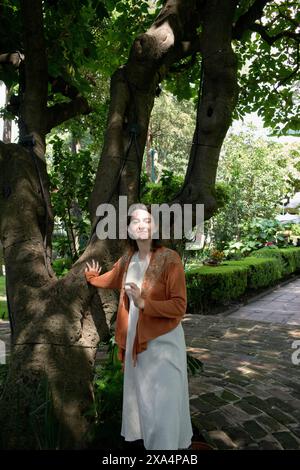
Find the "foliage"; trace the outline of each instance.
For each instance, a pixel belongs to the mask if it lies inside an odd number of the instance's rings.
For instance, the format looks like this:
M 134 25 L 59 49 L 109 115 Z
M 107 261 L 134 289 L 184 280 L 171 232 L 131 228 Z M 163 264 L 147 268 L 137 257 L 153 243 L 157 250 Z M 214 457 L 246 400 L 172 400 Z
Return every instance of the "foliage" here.
M 72 266 L 73 262 L 71 258 L 57 258 L 52 262 L 52 266 L 54 271 L 57 276 L 57 277 L 61 277 L 65 275 L 70 269 Z
M 241 240 L 242 232 L 241 227 L 257 218 L 274 219 L 282 204 L 281 200 L 289 193 L 293 194 L 300 174 L 297 168 L 300 155 L 300 149 L 298 144 L 287 145 L 275 143 L 269 140 L 256 137 L 254 129 L 235 135 L 229 134 L 225 140 L 220 159 L 217 176 L 217 184 L 224 184 L 226 198 L 222 206 L 208 224 L 208 233 L 217 249 L 222 249 L 231 242 L 239 244 L 233 249 L 245 248 L 247 252 L 259 246 L 249 240 L 249 247 Z
M 277 258 L 280 262 L 283 275 L 288 275 L 294 272 L 300 268 L 300 252 L 299 248 L 293 247 L 283 248 L 281 249 L 277 247 L 273 248 L 266 247 L 256 251 L 252 256 L 255 257 L 260 257 Z
M 231 261 L 231 266 L 247 266 L 247 290 L 252 289 L 256 290 L 273 284 L 281 278 L 282 274 L 281 263 L 277 259 L 271 258 L 258 258 L 249 256 L 242 260 Z
M 241 260 L 227 261 L 216 267 L 201 266 L 186 268 L 186 275 L 188 298 L 188 311 L 191 313 L 214 313 L 221 310 L 232 301 L 238 300 L 254 291 L 258 291 L 274 284 L 279 280 L 292 273 L 300 270 L 300 248 L 278 248 L 274 249 L 266 247 Z
M 291 226 L 291 230 L 293 235 L 297 235 L 300 236 L 300 224 L 292 224 Z
M 8 319 L 8 309 L 6 300 L 0 300 L 0 319 L 4 320 Z M 5 276 L 0 276 L 0 296 L 5 297 L 6 295 Z
M 149 130 L 151 138 L 151 147 L 157 151 L 157 161 L 155 161 L 155 170 L 159 181 L 163 169 L 167 169 L 172 172 L 177 176 L 182 176 L 185 172 L 192 143 L 196 115 L 194 106 L 192 102 L 187 100 L 179 100 L 163 89 L 162 93 L 156 98 L 150 119 Z
M 202 266 L 190 269 L 186 271 L 186 276 L 188 299 L 188 312 L 192 313 L 203 314 L 214 308 L 218 303 L 225 304 L 229 301 L 240 297 L 245 292 L 247 284 L 247 267 L 239 267 L 228 265 L 221 265 L 214 267 Z
M 214 249 L 213 249 L 210 254 L 210 258 L 211 258 L 220 262 L 221 261 L 222 261 L 224 257 L 224 253 L 221 251 Z
M 88 220 L 88 198 L 90 193 L 90 189 L 94 174 L 91 162 L 91 155 L 89 151 L 80 149 L 76 154 L 72 153 L 64 144 L 63 140 L 56 135 L 51 142 L 53 149 L 52 162 L 50 172 L 50 188 L 52 191 L 52 200 L 55 216 L 62 221 L 66 230 L 67 234 L 73 234 L 72 238 L 78 237 L 80 245 L 77 253 L 68 239 L 69 251 L 68 255 L 75 259 L 83 251 L 90 229 L 90 224 Z M 65 236 L 63 241 L 56 240 L 56 247 L 58 250 L 58 254 L 63 256 L 67 253 L 64 248 Z
M 274 219 L 263 219 L 255 218 L 255 219 L 240 225 L 240 240 L 229 242 L 224 251 L 225 255 L 229 256 L 233 254 L 237 251 L 244 255 L 249 253 L 266 245 L 267 243 L 274 244 L 281 246 L 286 243 L 285 238 L 281 233 L 277 233 L 282 229 L 283 225 Z
M 265 7 L 261 24 L 270 38 L 278 36 L 277 40 L 271 45 L 257 33 L 245 34 L 241 43 L 235 42 L 235 50 L 239 57 L 240 68 L 239 73 L 240 97 L 236 115 L 242 116 L 251 111 L 256 111 L 263 119 L 265 124 L 273 128 L 278 133 L 283 133 L 289 129 L 299 130 L 299 107 L 300 103 L 299 96 L 299 76 L 297 72 L 299 67 L 299 39 L 291 37 L 299 26 L 299 13 L 296 2 L 292 1 L 278 0 L 274 2 L 267 2 Z M 287 30 L 291 31 L 290 35 L 285 36 L 282 32 Z
M 113 336 L 110 338 L 108 349 L 108 358 L 104 364 L 96 366 L 95 369 L 93 384 L 94 390 L 94 402 L 92 407 L 87 414 L 94 417 L 94 422 L 90 432 L 91 446 L 99 448 L 116 447 L 121 446 L 120 437 L 120 432 L 116 431 L 121 429 L 122 403 L 123 385 L 123 378 L 122 365 L 117 356 L 118 347 Z
M 183 182 L 183 176 L 177 176 L 171 171 L 164 169 L 162 172 L 159 183 L 153 183 L 148 180 L 145 175 L 142 181 L 145 185 L 141 187 L 141 195 L 142 193 L 141 201 L 146 204 L 160 204 L 165 203 L 171 200 L 174 195 L 179 191 Z
M 52 1 L 43 1 L 45 34 L 48 60 L 49 75 L 53 77 L 62 77 L 69 83 L 76 86 L 80 93 L 88 97 L 92 107 L 97 106 L 97 91 L 94 95 L 95 82 L 101 87 L 100 82 L 105 83 L 110 75 L 121 65 L 126 62 L 133 39 L 148 28 L 154 20 L 163 4 L 162 0 L 151 2 L 144 0 L 96 0 Z M 265 38 L 256 32 L 246 31 L 241 38 L 233 41 L 233 46 L 238 58 L 240 99 L 234 117 L 240 117 L 252 111 L 256 111 L 263 117 L 266 124 L 279 130 L 299 129 L 299 124 L 298 61 L 298 41 L 293 36 L 299 23 L 299 16 L 294 0 L 278 0 L 274 2 L 268 2 L 263 11 L 262 25 L 266 30 Z M 170 91 L 180 99 L 196 100 L 200 83 L 201 55 L 197 54 L 193 62 L 188 58 L 180 61 L 190 66 L 177 68 L 175 72 L 169 74 L 165 83 L 165 89 Z M 5 52 L 22 50 L 23 44 L 19 0 L 2 1 L 1 8 L 1 50 Z M 0 67 L 0 77 L 10 88 L 18 83 L 17 71 L 12 67 Z M 250 7 L 252 2 L 240 0 L 236 6 L 235 22 Z M 66 100 L 60 93 L 54 91 L 49 84 L 49 104 Z M 268 35 L 272 38 L 278 35 L 278 39 L 271 46 L 266 39 Z M 283 34 L 287 29 L 291 35 Z
M 234 51 L 237 56 L 239 66 L 238 73 L 239 101 L 233 115 L 234 119 L 242 119 L 247 113 L 256 112 L 263 118 L 265 125 L 271 127 L 278 134 L 300 129 L 299 112 L 300 101 L 299 96 L 299 35 L 297 39 L 297 29 L 299 25 L 299 15 L 296 2 L 292 0 L 276 0 L 276 2 L 268 2 L 264 8 L 260 24 L 265 30 L 264 38 L 256 32 L 246 31 L 239 40 L 232 41 Z M 201 57 L 199 54 L 191 66 L 185 68 L 179 73 L 170 76 L 165 87 L 180 99 L 184 98 L 196 101 L 200 82 Z M 238 2 L 235 22 L 254 3 L 244 0 Z M 267 42 L 268 37 L 272 38 L 279 37 L 272 45 Z M 282 34 L 286 31 L 290 31 L 290 35 Z M 188 59 L 183 59 L 182 64 L 186 63 Z

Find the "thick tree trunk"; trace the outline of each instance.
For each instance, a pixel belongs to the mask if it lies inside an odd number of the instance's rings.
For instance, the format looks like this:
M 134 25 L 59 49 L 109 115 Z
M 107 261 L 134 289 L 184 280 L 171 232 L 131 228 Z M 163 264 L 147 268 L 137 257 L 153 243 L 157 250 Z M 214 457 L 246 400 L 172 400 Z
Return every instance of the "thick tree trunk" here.
M 35 411 L 47 398 L 44 391 L 37 393 L 44 377 L 51 387 L 55 414 L 60 423 L 60 447 L 79 447 L 85 445 L 84 433 L 88 430 L 88 420 L 84 415 L 92 401 L 91 377 L 99 335 L 103 338 L 107 332 L 105 317 L 98 297 L 92 288 L 87 288 L 82 266 L 76 266 L 68 275 L 61 279 L 57 279 L 49 262 L 45 267 L 45 259 L 43 234 L 45 233 L 45 204 L 39 192 L 39 182 L 32 157 L 28 151 L 17 145 L 0 145 L 0 187 L 5 189 L 4 196 L 0 200 L 0 234 L 4 250 L 4 257 L 8 281 L 8 294 L 14 330 L 13 347 L 8 379 L 1 402 L 0 410 L 1 432 L 6 440 L 6 446 L 10 448 L 31 448 L 37 445 L 34 431 L 38 432 L 35 421 L 38 415 Z M 39 161 L 40 170 L 45 178 L 45 165 Z
M 237 78 L 237 61 L 231 45 L 233 19 L 237 0 L 211 0 L 203 5 L 202 16 L 203 27 L 201 37 L 202 73 L 197 116 L 197 123 L 194 135 L 185 181 L 182 189 L 173 202 L 197 203 L 204 204 L 204 211 L 205 219 L 209 219 L 218 207 L 214 194 L 214 189 L 217 169 L 220 152 L 225 136 L 232 120 L 232 114 L 237 102 L 238 93 Z

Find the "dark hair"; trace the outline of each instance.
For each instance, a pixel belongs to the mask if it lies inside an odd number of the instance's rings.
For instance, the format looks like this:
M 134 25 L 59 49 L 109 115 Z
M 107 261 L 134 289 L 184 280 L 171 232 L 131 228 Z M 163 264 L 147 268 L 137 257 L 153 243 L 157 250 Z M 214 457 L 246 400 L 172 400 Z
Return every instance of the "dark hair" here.
M 132 251 L 138 251 L 139 248 L 135 239 L 133 239 L 128 235 L 125 243 L 127 248 Z M 150 214 L 152 214 L 151 209 L 151 204 L 137 203 L 132 208 L 131 213 L 136 209 L 143 209 L 147 210 Z M 151 250 L 152 251 L 154 251 L 159 248 L 163 246 L 164 246 L 160 238 L 154 238 L 156 239 L 152 239 Z M 131 215 L 127 215 L 127 229 L 129 225 L 131 220 Z

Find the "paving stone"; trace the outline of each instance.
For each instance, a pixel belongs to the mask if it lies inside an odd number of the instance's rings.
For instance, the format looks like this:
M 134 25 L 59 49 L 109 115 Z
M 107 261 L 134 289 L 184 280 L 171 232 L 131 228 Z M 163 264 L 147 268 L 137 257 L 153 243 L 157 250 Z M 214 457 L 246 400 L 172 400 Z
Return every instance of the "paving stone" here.
M 251 405 L 263 411 L 268 410 L 270 407 L 270 405 L 263 400 L 258 397 L 257 397 L 253 395 L 245 397 L 245 400 Z
M 281 444 L 284 449 L 288 449 L 293 450 L 300 449 L 300 445 L 299 443 L 290 433 L 286 432 L 275 432 L 277 433 L 273 433 L 273 435 Z
M 266 428 L 269 432 L 273 433 L 272 432 L 280 430 L 283 426 L 282 423 L 281 423 L 277 421 L 273 418 L 267 415 L 264 414 L 259 416 L 256 419 L 257 422 L 262 424 L 264 428 Z
M 247 445 L 242 449 L 247 450 L 259 450 L 259 444 L 255 442 L 251 442 L 253 443 L 249 443 L 249 445 Z
M 275 408 L 270 408 L 268 411 L 268 415 L 269 415 L 279 422 L 283 424 L 295 423 L 297 422 L 293 417 L 282 412 L 274 407 Z
M 237 446 L 224 431 L 220 430 L 216 430 L 214 431 L 209 431 L 206 438 L 211 442 L 216 445 L 218 449 L 222 450 L 223 449 L 233 449 L 237 447 Z
M 250 435 L 243 428 L 239 426 L 234 426 L 227 428 L 223 428 L 223 430 L 230 438 L 235 445 L 239 448 L 241 448 L 254 442 Z
M 193 400 L 189 403 L 196 409 L 202 413 L 207 413 L 215 410 L 215 407 L 207 402 L 206 402 L 200 398 L 198 398 Z
M 259 439 L 267 435 L 267 431 L 254 420 L 251 420 L 244 422 L 242 425 L 246 432 L 249 433 L 250 436 L 255 439 Z
M 195 425 L 200 432 L 205 431 L 203 430 L 208 431 L 215 430 L 217 426 L 215 422 L 210 419 L 207 415 L 198 414 L 197 416 L 193 418 L 193 423 L 194 421 Z
M 267 388 L 266 390 L 265 384 L 263 384 L 260 386 L 259 386 L 255 384 L 252 384 L 247 387 L 247 390 L 258 396 L 259 398 L 263 399 L 271 397 L 271 394 Z
M 223 406 L 221 410 L 224 415 L 225 415 L 229 422 L 238 423 L 245 421 L 249 419 L 249 415 L 241 409 L 231 404 L 225 406 Z
M 270 397 L 272 398 L 267 398 L 266 400 L 270 405 L 271 406 L 275 406 L 281 410 L 282 410 L 288 413 L 293 413 L 295 409 L 295 407 L 288 403 L 287 403 L 280 399 L 275 397 Z
M 236 395 L 229 391 L 229 390 L 226 389 L 222 392 L 221 397 L 222 399 L 226 401 L 233 402 L 238 401 L 240 398 Z
M 290 427 L 290 428 L 295 436 L 300 439 L 300 428 L 299 423 L 298 426 L 297 424 L 295 428 L 292 424 Z
M 205 400 L 204 401 L 209 403 L 210 404 L 214 407 L 219 407 L 225 405 L 226 405 L 227 402 L 221 398 L 220 398 L 215 394 L 211 393 L 209 394 L 205 394 L 201 395 L 201 400 Z
M 214 429 L 222 429 L 226 427 L 228 427 L 232 424 L 230 420 L 229 421 L 227 417 L 219 408 L 217 411 L 211 412 L 206 415 L 212 425 L 214 425 Z
M 259 441 L 258 445 L 260 450 L 282 450 L 284 449 L 280 443 L 275 439 L 271 439 L 268 435 L 268 437 Z
M 261 414 L 262 412 L 262 411 L 255 407 L 249 404 L 246 400 L 243 399 L 238 402 L 234 404 L 238 407 L 239 407 L 249 415 L 253 415 L 256 416 Z

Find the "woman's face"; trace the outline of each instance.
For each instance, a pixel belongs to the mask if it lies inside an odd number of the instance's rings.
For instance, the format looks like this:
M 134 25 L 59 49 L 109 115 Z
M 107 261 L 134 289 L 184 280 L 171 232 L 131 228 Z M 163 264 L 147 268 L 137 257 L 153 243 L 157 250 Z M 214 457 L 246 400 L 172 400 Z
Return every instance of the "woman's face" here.
M 135 209 L 131 215 L 131 219 L 130 223 L 128 227 L 128 233 L 131 238 L 137 240 L 143 240 L 151 238 L 156 229 L 156 228 L 153 216 L 145 209 Z

